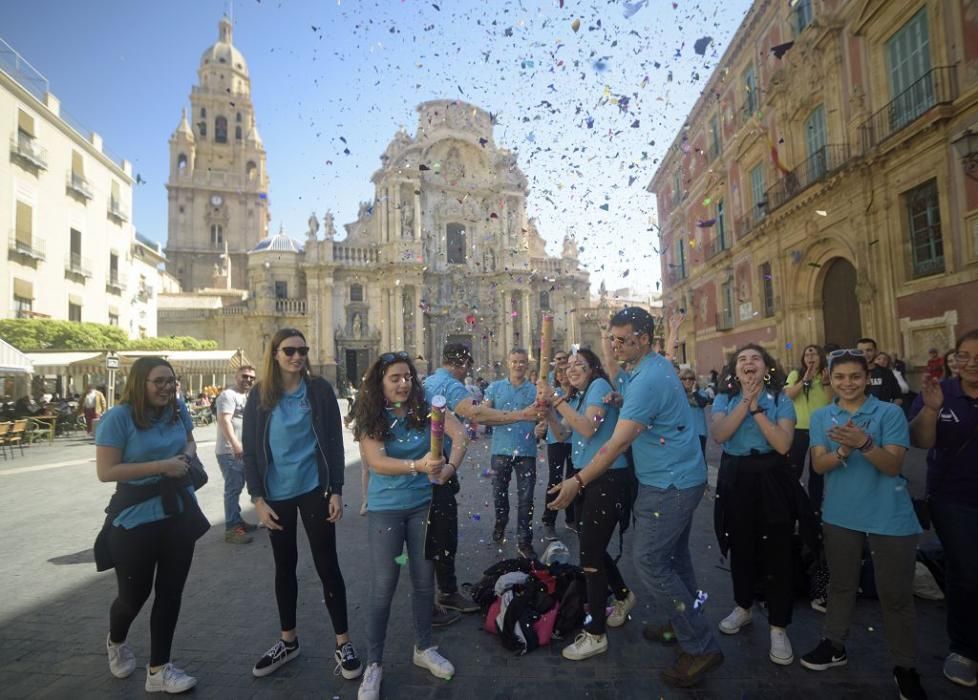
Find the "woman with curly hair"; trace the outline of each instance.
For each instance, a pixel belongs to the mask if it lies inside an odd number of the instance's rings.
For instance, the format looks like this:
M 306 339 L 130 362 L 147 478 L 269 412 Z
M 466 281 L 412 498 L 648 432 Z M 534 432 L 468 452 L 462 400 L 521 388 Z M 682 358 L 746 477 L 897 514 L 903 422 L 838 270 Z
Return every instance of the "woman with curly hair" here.
M 368 665 L 358 693 L 358 700 L 375 700 L 380 698 L 384 646 L 391 605 L 399 577 L 401 556 L 405 546 L 413 590 L 412 603 L 415 633 L 413 663 L 446 680 L 454 676 L 454 667 L 431 643 L 432 616 L 434 603 L 434 564 L 425 557 L 426 528 L 431 515 L 432 483 L 443 484 L 454 475 L 466 451 L 465 429 L 449 410 L 445 415 L 445 432 L 453 443 L 447 463 L 442 455 L 431 456 L 430 409 L 413 363 L 406 351 L 381 354 L 366 372 L 354 409 L 354 437 L 360 444 L 361 454 L 370 471 L 367 504 L 370 587 L 368 610 Z
M 607 552 L 608 543 L 630 504 L 628 497 L 629 477 L 627 460 L 623 454 L 615 458 L 607 469 L 591 481 L 578 498 L 578 522 L 581 547 L 581 562 L 587 585 L 587 599 L 591 602 L 591 619 L 572 644 L 563 649 L 562 655 L 569 660 L 582 660 L 606 651 L 608 646 L 606 628 L 623 626 L 637 599 L 625 583 L 614 560 Z M 568 363 L 562 392 L 554 394 L 548 416 L 550 428 L 560 440 L 571 440 L 573 464 L 587 464 L 611 437 L 618 421 L 619 408 L 603 401 L 613 390 L 597 355 L 587 348 L 572 350 Z M 614 595 L 611 616 L 605 614 L 609 583 Z M 562 488 L 562 482 L 549 489 L 548 494 L 556 495 Z M 580 484 L 576 475 L 567 480 L 576 489 Z M 543 392 L 550 386 L 544 380 L 538 388 Z
M 342 492 L 345 464 L 339 407 L 333 388 L 324 378 L 310 375 L 307 358 L 310 349 L 302 332 L 291 327 L 276 331 L 265 352 L 260 381 L 249 394 L 244 412 L 242 436 L 246 481 L 260 523 L 267 528 L 275 563 L 275 590 L 282 637 L 254 665 L 252 675 L 263 678 L 299 655 L 296 622 L 298 583 L 296 575 L 298 522 L 301 515 L 336 640 L 334 655 L 338 669 L 347 680 L 360 676 L 364 668 L 349 638 L 346 589 L 337 556 L 336 525 L 343 515 Z
M 800 488 L 786 458 L 792 443 L 796 415 L 792 402 L 782 393 L 785 376 L 768 352 L 757 344 L 748 344 L 737 350 L 725 371 L 713 408 L 712 437 L 723 446 L 715 506 L 715 525 L 722 552 L 729 550 L 736 608 L 718 624 L 724 634 L 735 634 L 751 622 L 757 574 L 763 575 L 763 589 L 768 603 L 771 645 L 769 659 L 777 665 L 790 665 L 795 658 L 785 629 L 791 623 L 793 598 L 791 541 L 796 517 L 795 489 Z
M 792 442 L 788 457 L 797 479 L 801 479 L 804 473 L 809 451 L 809 422 L 811 414 L 816 410 L 829 404 L 833 396 L 828 373 L 828 366 L 825 352 L 820 346 L 812 344 L 804 347 L 798 367 L 788 375 L 784 390 L 784 395 L 792 401 L 797 418 Z M 808 492 L 813 507 L 819 509 L 822 500 L 823 482 L 822 475 L 810 469 L 808 480 Z

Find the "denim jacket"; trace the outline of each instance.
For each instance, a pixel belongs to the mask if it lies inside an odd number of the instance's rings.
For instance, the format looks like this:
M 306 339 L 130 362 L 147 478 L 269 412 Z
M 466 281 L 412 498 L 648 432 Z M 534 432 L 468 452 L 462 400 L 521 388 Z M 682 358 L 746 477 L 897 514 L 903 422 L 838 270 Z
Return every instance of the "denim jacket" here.
M 311 405 L 313 430 L 317 444 L 316 456 L 321 485 L 328 494 L 341 495 L 344 482 L 345 459 L 343 445 L 340 410 L 332 386 L 323 377 L 305 376 L 306 390 Z M 243 416 L 242 440 L 246 482 L 251 498 L 266 497 L 265 480 L 271 453 L 268 442 L 268 428 L 272 412 L 261 407 L 259 386 L 256 385 L 249 393 Z

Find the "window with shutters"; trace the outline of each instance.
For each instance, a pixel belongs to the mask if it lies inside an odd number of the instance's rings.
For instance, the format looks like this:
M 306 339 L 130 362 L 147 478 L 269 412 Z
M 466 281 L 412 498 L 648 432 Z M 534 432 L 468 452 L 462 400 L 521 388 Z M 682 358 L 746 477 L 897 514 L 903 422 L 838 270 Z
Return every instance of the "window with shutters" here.
M 933 179 L 903 194 L 909 238 L 912 277 L 917 278 L 945 272 L 944 256 L 937 185 L 936 179 Z

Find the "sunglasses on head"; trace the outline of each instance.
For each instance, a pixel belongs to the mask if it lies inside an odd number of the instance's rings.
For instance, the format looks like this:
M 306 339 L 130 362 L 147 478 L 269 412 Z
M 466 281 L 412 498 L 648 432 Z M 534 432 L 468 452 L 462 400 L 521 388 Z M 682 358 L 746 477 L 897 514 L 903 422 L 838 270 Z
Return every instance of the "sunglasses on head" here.
M 828 354 L 828 359 L 835 359 L 846 356 L 859 357 L 865 357 L 865 351 L 858 349 L 839 349 L 833 351 Z
M 395 362 L 396 361 L 406 361 L 410 359 L 409 354 L 405 351 L 400 351 L 396 352 L 390 352 L 382 354 L 380 357 L 382 364 L 387 365 Z
M 300 346 L 298 347 L 282 347 L 278 349 L 288 357 L 293 357 L 297 352 L 300 357 L 306 357 L 310 349 L 308 346 Z

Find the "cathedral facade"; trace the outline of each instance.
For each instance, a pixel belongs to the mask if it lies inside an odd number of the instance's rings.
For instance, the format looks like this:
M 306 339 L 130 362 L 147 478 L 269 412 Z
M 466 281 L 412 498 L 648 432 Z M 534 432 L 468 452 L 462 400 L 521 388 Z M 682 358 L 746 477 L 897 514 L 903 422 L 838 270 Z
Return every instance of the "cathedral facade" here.
M 527 182 L 512 153 L 494 144 L 492 115 L 474 105 L 441 99 L 420 104 L 415 135 L 399 130 L 382 155 L 380 168 L 373 174 L 374 196 L 339 236 L 329 211 L 321 221 L 311 215 L 308 230 L 295 239 L 283 231 L 258 240 L 267 220 L 267 177 L 250 101 L 238 98 L 248 135 L 241 144 L 200 143 L 199 134 L 183 120 L 170 142 L 176 170 L 171 180 L 168 253 L 184 291 L 160 299 L 159 333 L 215 339 L 222 347 L 243 349 L 250 358 L 259 358 L 277 328 L 294 325 L 308 336 L 312 368 L 331 379 L 355 384 L 379 353 L 403 349 L 436 367 L 445 342 L 463 342 L 472 349 L 478 373 L 489 378 L 502 371 L 509 347 L 527 347 L 535 356 L 543 314 L 553 314 L 558 347 L 577 341 L 589 301 L 589 275 L 578 264 L 576 242 L 565 238 L 561 256 L 548 256 L 543 240 L 526 211 Z M 244 61 L 230 43 L 230 26 L 222 22 L 220 47 L 226 36 L 228 49 L 205 51 L 200 73 L 213 83 L 213 55 L 244 67 Z M 206 163 L 206 176 L 188 178 L 179 171 L 179 156 L 194 143 L 198 167 Z M 227 74 L 241 86 L 248 87 L 246 69 Z M 218 100 L 207 104 L 208 113 L 231 114 Z M 192 101 L 202 88 L 196 86 L 191 99 L 196 114 L 204 103 Z M 230 190 L 214 184 L 231 181 Z M 214 226 L 226 226 L 217 238 Z M 250 180 L 249 162 L 257 168 Z

